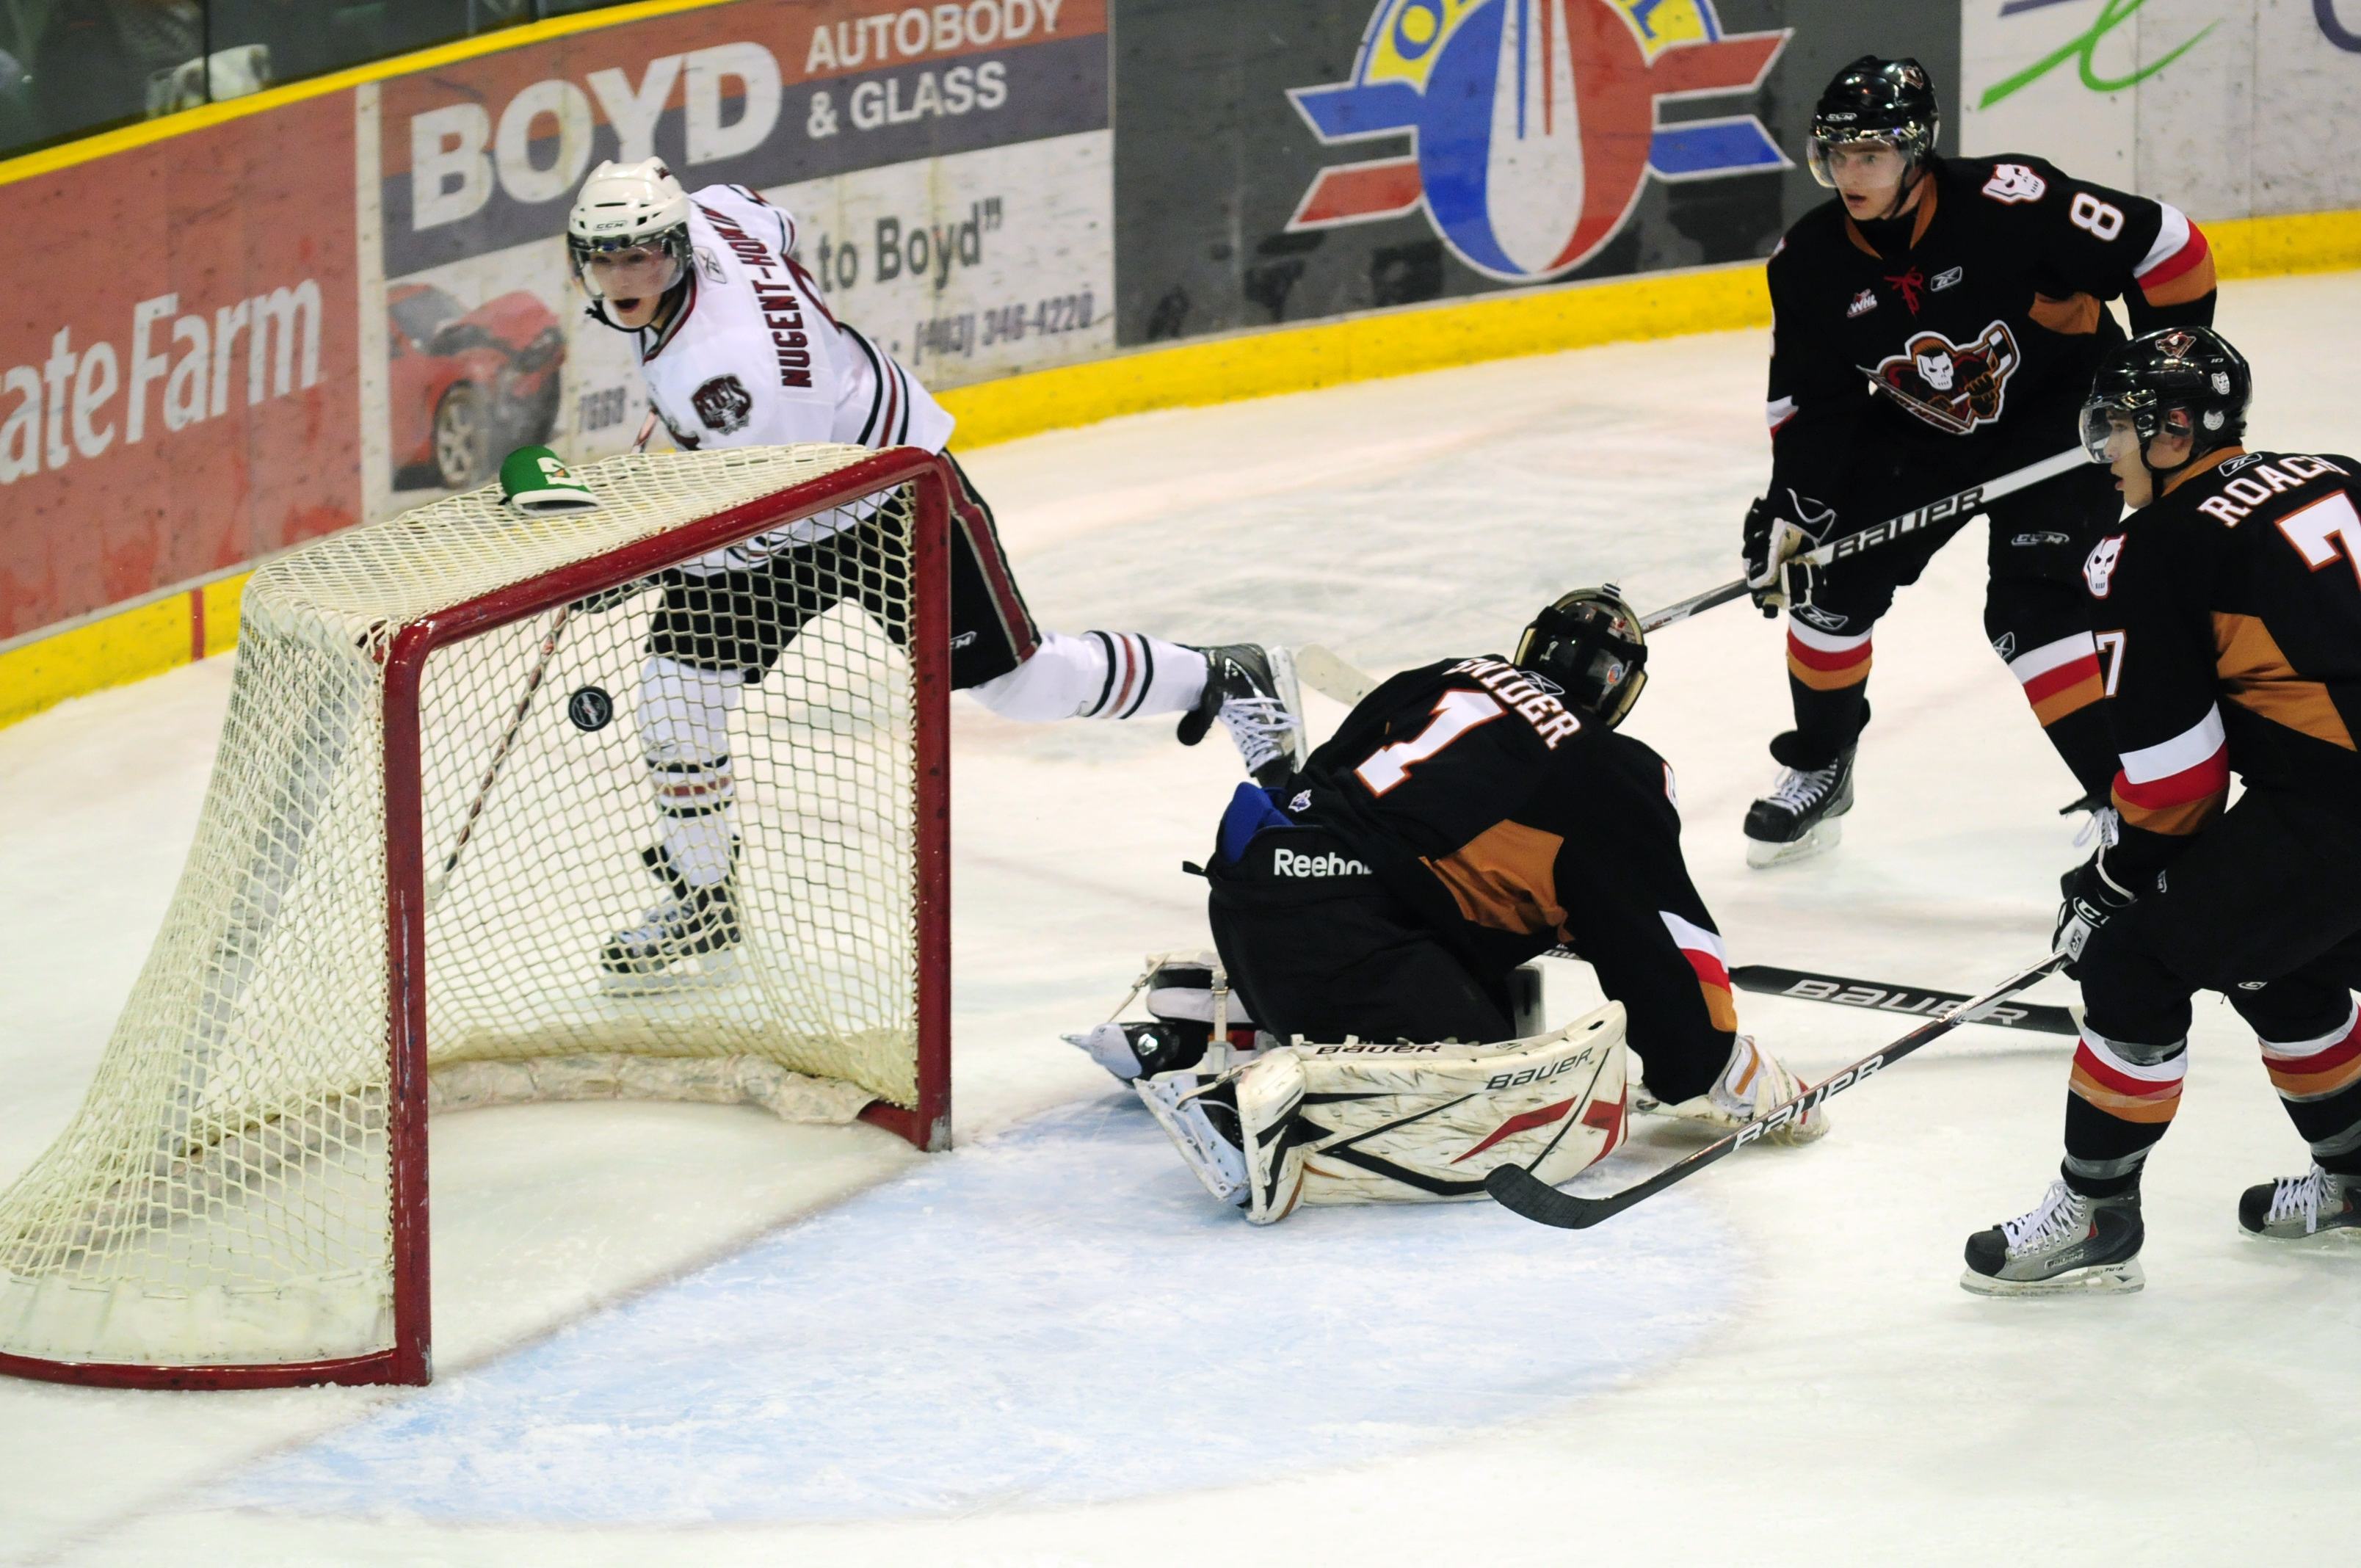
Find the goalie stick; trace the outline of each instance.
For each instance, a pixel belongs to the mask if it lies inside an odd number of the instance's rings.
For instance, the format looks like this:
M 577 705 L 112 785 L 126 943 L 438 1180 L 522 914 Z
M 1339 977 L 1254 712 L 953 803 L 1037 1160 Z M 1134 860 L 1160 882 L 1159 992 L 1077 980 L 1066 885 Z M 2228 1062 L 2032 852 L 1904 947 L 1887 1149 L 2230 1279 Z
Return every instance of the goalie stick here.
M 1787 562 L 1824 565 L 1883 545 L 1949 519 L 1969 515 L 1987 502 L 2028 488 L 2089 462 L 2080 447 L 2038 461 L 1993 480 L 1971 486 L 1886 521 L 1850 533 L 1788 558 Z M 1312 643 L 1296 650 L 1297 672 L 1305 684 L 1337 701 L 1355 707 L 1376 688 L 1377 680 L 1325 646 Z M 1641 617 L 1642 631 L 1651 632 L 1747 596 L 1751 589 L 1742 577 L 1671 604 Z
M 1963 1023 L 1976 1021 L 1995 1006 L 2048 975 L 2065 961 L 2065 954 L 2053 954 L 2007 978 L 1981 996 L 1955 1005 L 1878 1051 L 1857 1061 L 1795 1098 L 1638 1183 L 1601 1197 L 1586 1197 L 1559 1190 L 1541 1181 L 1525 1167 L 1509 1165 L 1497 1168 L 1486 1179 L 1487 1192 L 1498 1202 L 1528 1219 L 1557 1228 L 1585 1230 L 1694 1175 L 1721 1158 L 1895 1063 Z
M 1905 1014 L 1929 1015 L 1945 1004 L 1970 1001 L 1965 994 L 1759 964 L 1731 967 L 1730 976 L 1738 988 L 1753 992 Z M 1977 1022 L 2006 1028 L 2059 1035 L 2080 1036 L 2078 1011 L 2066 1006 L 2022 1003 L 1994 1007 Z

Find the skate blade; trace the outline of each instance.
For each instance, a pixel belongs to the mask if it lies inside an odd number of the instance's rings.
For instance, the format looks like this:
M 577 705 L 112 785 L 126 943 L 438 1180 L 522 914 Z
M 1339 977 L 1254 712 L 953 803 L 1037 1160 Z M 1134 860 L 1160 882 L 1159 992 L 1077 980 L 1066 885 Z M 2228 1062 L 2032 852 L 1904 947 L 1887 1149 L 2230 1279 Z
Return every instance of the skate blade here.
M 642 972 L 601 971 L 601 992 L 607 995 L 622 997 L 643 996 L 715 989 L 738 983 L 746 977 L 740 955 L 734 948 L 676 960 L 674 967 Z
M 2308 1234 L 2273 1235 L 2264 1232 L 2250 1231 L 2239 1225 L 2240 1234 L 2254 1242 L 2269 1244 L 2275 1249 L 2296 1250 L 2332 1250 L 2346 1244 L 2361 1244 L 2361 1226 L 2348 1225 L 2328 1226 Z
M 1295 717 L 1297 722 L 1279 742 L 1291 770 L 1301 770 L 1307 756 L 1301 685 L 1295 653 L 1284 646 L 1269 645 L 1265 650 L 1277 695 L 1287 712 Z
M 1747 845 L 1747 861 L 1750 868 L 1762 869 L 1810 858 L 1834 848 L 1840 842 L 1842 830 L 1840 818 L 1826 818 L 1797 839 L 1775 843 L 1749 839 Z
M 2085 1267 L 2040 1281 L 2010 1281 L 1986 1277 L 1971 1269 L 1963 1270 L 1960 1283 L 1968 1292 L 1988 1297 L 2026 1297 L 2109 1293 L 2135 1293 L 2145 1288 L 2145 1274 L 2136 1256 L 2118 1263 Z

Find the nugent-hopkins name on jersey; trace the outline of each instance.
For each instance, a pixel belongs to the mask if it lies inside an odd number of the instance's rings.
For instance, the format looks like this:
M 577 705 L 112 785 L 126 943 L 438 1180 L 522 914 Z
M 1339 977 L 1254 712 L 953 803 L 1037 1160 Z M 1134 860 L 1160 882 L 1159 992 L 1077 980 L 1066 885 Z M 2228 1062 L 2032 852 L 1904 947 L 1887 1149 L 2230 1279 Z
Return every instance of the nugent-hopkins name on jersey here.
M 2074 180 L 2037 158 L 2010 156 L 1934 162 L 1914 211 L 1887 222 L 1856 223 L 1834 199 L 1808 213 L 1789 230 L 1766 266 L 1774 319 L 1767 411 L 1773 438 L 1774 482 L 1814 496 L 1838 493 L 1861 443 L 2071 443 L 2076 412 L 2102 351 L 2124 335 L 2103 302 L 2122 297 L 2136 330 L 2212 319 L 2214 269 L 2204 236 L 2170 204 Z
M 794 217 L 741 185 L 712 185 L 694 192 L 688 225 L 694 260 L 680 306 L 661 329 L 639 333 L 640 369 L 657 414 L 683 449 L 823 443 L 878 448 L 906 444 L 939 453 L 950 440 L 954 422 L 909 372 L 852 325 L 835 319 L 818 285 L 796 260 Z M 871 509 L 864 505 L 809 519 L 747 542 L 697 564 L 704 571 L 748 566 L 782 550 L 816 543 L 850 526 Z

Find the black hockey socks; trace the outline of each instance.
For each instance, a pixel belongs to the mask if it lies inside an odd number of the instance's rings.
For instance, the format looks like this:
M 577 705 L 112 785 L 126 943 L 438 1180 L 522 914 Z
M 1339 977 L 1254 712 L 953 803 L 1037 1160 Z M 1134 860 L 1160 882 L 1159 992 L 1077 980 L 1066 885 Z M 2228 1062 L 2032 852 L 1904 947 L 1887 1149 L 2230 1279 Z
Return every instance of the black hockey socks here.
M 2115 1197 L 2136 1190 L 2147 1154 L 2162 1137 L 2178 1108 L 2188 1065 L 2186 1037 L 2160 1046 L 2136 1044 L 2105 1036 L 2085 1023 L 2074 1058 L 2065 1119 L 2065 1156 L 2060 1171 L 2070 1189 L 2090 1198 Z
M 2321 1168 L 2340 1175 L 2361 1175 L 2361 1012 L 2347 999 L 2343 1018 L 2332 1028 L 2307 1038 L 2279 1041 L 2260 1040 L 2264 1064 L 2290 1117 Z

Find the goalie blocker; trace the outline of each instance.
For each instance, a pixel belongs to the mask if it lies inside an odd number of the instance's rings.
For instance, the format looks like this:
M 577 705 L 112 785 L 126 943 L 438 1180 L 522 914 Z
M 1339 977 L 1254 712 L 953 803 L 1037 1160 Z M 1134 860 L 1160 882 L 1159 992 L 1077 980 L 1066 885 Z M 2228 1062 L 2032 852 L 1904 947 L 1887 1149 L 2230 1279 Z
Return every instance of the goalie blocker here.
M 1518 1164 L 1553 1184 L 1568 1180 L 1620 1145 L 1626 1127 L 1625 1015 L 1621 1004 L 1612 1003 L 1554 1033 L 1499 1044 L 1300 1043 L 1271 1048 L 1244 1066 L 1215 1073 L 1192 1067 L 1141 1080 L 1137 1091 L 1209 1192 L 1258 1224 L 1274 1223 L 1302 1205 L 1468 1201 L 1486 1197 L 1485 1177 L 1499 1166 Z

